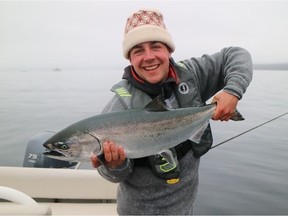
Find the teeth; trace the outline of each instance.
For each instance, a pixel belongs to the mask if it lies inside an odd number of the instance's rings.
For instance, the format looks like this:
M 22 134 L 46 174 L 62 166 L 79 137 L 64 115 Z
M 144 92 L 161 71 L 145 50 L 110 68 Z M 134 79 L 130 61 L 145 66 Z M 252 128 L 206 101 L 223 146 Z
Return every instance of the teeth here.
M 159 65 L 154 65 L 156 66 L 144 67 L 144 69 L 150 71 L 148 70 L 153 70 L 157 68 Z

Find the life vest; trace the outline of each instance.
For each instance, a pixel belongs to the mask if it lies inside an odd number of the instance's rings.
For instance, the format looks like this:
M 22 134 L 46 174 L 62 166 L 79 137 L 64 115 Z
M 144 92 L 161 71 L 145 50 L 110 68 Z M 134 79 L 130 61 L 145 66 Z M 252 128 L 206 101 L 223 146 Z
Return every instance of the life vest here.
M 180 62 L 176 63 L 171 58 L 171 63 L 172 63 L 179 79 L 179 83 L 174 87 L 173 91 L 178 103 L 181 108 L 197 106 L 203 105 L 198 84 L 196 75 L 191 71 L 188 70 L 184 62 Z M 141 90 L 135 87 L 128 81 L 123 79 L 119 82 L 113 86 L 111 90 L 114 92 L 122 104 L 126 109 L 130 109 L 141 108 L 147 105 L 152 99 L 150 96 Z M 210 150 L 213 141 L 211 129 L 209 124 L 203 135 L 199 144 L 195 143 L 191 141 L 192 149 L 195 157 L 200 157 Z

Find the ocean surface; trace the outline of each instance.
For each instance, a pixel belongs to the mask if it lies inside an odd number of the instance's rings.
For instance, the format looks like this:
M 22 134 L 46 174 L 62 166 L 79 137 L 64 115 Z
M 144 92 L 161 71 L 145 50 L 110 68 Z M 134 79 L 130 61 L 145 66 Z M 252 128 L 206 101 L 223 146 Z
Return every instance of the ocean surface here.
M 195 214 L 250 215 L 279 215 L 288 214 L 288 114 L 278 117 L 288 112 L 288 71 L 256 70 L 251 84 L 243 98 L 239 103 L 238 109 L 246 119 L 242 122 L 212 122 L 212 128 L 214 136 L 214 145 L 218 144 L 242 133 L 245 133 L 211 150 L 201 158 L 200 173 L 200 185 L 195 205 Z M 113 95 L 110 91 L 111 86 L 121 78 L 122 69 L 104 69 L 90 70 L 63 70 L 59 71 L 47 70 L 28 71 L 14 70 L 0 70 L 0 166 L 22 166 L 25 152 L 29 139 L 36 134 L 48 130 L 57 131 L 81 119 L 98 114 Z M 89 164 L 85 167 L 89 168 Z

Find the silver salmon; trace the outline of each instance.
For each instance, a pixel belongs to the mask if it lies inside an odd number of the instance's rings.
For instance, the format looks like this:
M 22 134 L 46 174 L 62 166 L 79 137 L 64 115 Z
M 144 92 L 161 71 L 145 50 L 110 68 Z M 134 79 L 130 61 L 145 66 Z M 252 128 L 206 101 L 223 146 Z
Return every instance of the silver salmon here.
M 57 133 L 46 141 L 43 145 L 50 151 L 44 153 L 46 156 L 61 160 L 82 162 L 89 161 L 92 154 L 100 155 L 103 151 L 103 143 L 108 140 L 114 141 L 118 145 L 123 147 L 127 158 L 139 158 L 157 154 L 161 154 L 168 162 L 172 160 L 171 155 L 165 155 L 168 149 L 173 147 L 184 141 L 189 139 L 197 143 L 200 141 L 202 135 L 215 111 L 216 104 L 211 104 L 199 107 L 172 109 L 167 108 L 160 98 L 156 98 L 145 107 L 140 109 L 133 109 L 124 111 L 101 114 L 82 120 L 71 125 Z

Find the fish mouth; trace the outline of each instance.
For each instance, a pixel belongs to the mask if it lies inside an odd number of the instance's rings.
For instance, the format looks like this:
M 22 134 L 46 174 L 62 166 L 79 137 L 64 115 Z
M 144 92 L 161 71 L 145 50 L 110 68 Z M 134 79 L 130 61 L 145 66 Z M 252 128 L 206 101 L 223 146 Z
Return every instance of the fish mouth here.
M 43 153 L 45 156 L 52 157 L 56 157 L 54 156 L 58 157 L 62 157 L 65 156 L 61 153 L 57 151 L 51 150 L 49 150 Z

